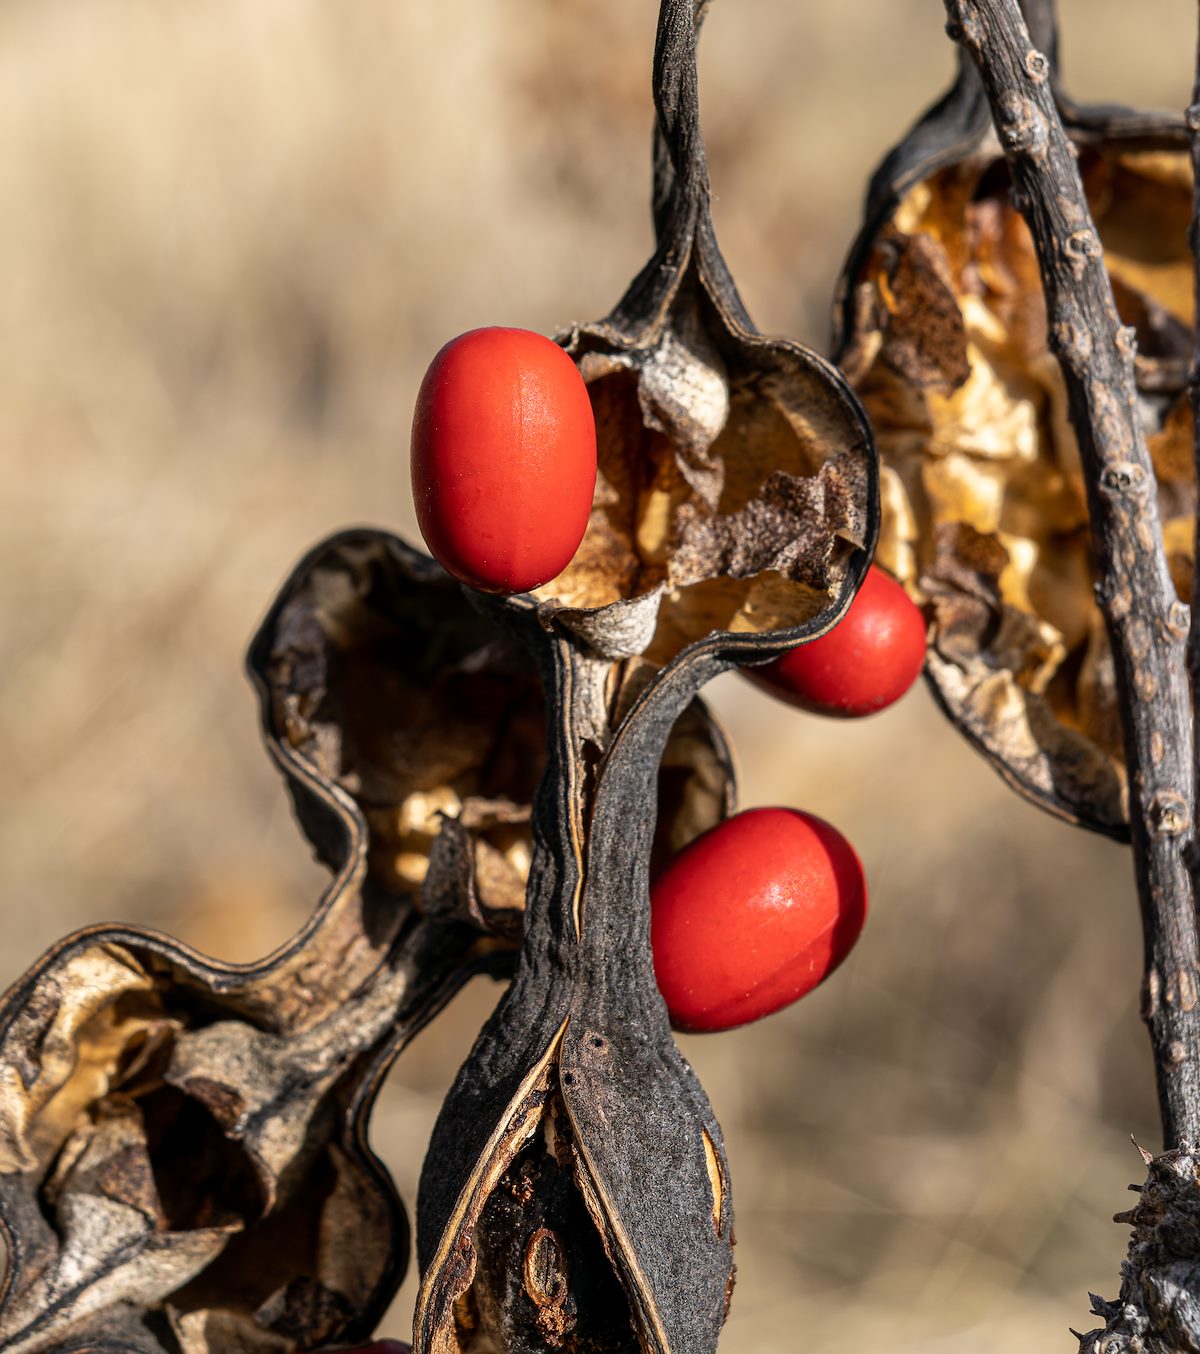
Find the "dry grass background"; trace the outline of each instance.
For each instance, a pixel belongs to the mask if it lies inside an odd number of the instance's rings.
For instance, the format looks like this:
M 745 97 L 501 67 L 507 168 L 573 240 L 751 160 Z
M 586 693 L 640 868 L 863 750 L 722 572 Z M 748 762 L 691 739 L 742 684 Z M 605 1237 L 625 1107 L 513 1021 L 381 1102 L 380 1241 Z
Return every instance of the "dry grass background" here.
M 308 542 L 361 519 L 412 530 L 405 469 L 410 405 L 426 359 L 452 333 L 493 321 L 545 330 L 605 312 L 647 253 L 649 0 L 4 0 L 0 7 L 0 655 L 0 980 L 10 980 L 61 932 L 93 920 L 126 919 L 164 928 L 224 958 L 254 958 L 298 926 L 321 887 L 262 752 L 240 654 L 273 589 Z M 1125 1234 L 1108 1220 L 1138 1172 L 1128 1134 L 1156 1143 L 1147 1046 L 1135 1011 L 1140 958 L 1128 856 L 1019 804 L 940 720 L 923 691 L 861 726 L 822 726 L 728 678 L 712 692 L 741 749 L 744 803 L 789 802 L 825 813 L 858 843 L 872 881 L 873 917 L 856 955 L 833 983 L 760 1027 L 686 1043 L 727 1130 L 738 1212 L 740 1282 L 723 1348 L 731 1353 L 1071 1349 L 1067 1325 L 1085 1326 L 1088 1288 L 1112 1294 Z M 869 168 L 950 73 L 938 0 L 858 0 L 853 4 L 721 0 L 704 36 L 702 87 L 722 243 L 760 327 L 823 342 L 828 299 Z M 1076 92 L 1179 106 L 1186 100 L 1194 7 L 1186 0 L 1065 0 L 1067 68 Z M 378 1112 L 375 1140 L 409 1199 L 436 1104 L 496 993 L 479 984 L 400 1063 Z M 411 1281 L 393 1312 L 392 1333 L 407 1331 Z

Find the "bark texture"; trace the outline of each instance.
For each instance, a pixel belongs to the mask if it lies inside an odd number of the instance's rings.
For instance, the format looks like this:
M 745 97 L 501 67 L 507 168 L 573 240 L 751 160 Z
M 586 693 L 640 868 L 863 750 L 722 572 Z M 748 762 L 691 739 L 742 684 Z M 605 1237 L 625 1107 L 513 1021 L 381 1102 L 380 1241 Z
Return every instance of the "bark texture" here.
M 1012 175 L 1014 199 L 1034 238 L 1046 300 L 1051 347 L 1061 365 L 1086 479 L 1099 600 L 1114 656 L 1129 772 L 1131 830 L 1146 952 L 1143 1007 L 1154 1051 L 1165 1147 L 1193 1145 L 1200 1131 L 1200 1015 L 1196 1005 L 1200 970 L 1191 882 L 1182 851 L 1192 831 L 1191 708 L 1184 659 L 1189 609 L 1177 601 L 1164 552 L 1152 464 L 1137 414 L 1133 331 L 1122 326 L 1074 156 L 1053 97 L 1048 57 L 1034 48 L 1016 0 L 946 0 L 950 35 L 968 51 L 977 65 Z

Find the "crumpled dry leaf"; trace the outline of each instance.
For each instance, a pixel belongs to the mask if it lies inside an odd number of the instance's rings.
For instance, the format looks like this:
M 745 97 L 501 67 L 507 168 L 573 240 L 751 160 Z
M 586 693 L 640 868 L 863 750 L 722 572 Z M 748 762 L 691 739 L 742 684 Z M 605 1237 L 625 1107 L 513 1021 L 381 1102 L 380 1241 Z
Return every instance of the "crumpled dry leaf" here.
M 1010 200 L 1008 170 L 980 120 L 975 71 L 966 64 L 954 91 L 885 162 L 871 186 L 868 223 L 853 250 L 844 283 L 839 360 L 871 416 L 881 459 L 882 524 L 876 559 L 904 582 L 932 619 L 927 674 L 946 713 L 1017 789 L 1068 820 L 1123 838 L 1128 834 L 1124 759 L 1111 656 L 1094 595 L 1085 491 L 1059 367 L 1049 350 L 1037 261 L 1027 227 Z M 1195 502 L 1191 412 L 1184 392 L 1193 318 L 1192 269 L 1187 240 L 1192 188 L 1188 151 L 1177 124 L 1063 102 L 1123 320 L 1137 331 L 1137 385 L 1159 482 L 1159 497 L 1172 573 L 1182 597 L 1191 592 Z

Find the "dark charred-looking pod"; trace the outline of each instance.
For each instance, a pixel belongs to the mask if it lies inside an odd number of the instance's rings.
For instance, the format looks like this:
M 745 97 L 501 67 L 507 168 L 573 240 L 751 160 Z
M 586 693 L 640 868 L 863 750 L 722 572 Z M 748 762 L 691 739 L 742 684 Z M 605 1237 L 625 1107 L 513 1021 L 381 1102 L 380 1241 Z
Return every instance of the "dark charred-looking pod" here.
M 301 943 L 252 974 L 218 967 L 163 939 L 114 928 L 85 933 L 64 943 L 7 995 L 0 1038 L 0 1212 L 10 1265 L 0 1313 L 0 1342 L 12 1352 L 88 1347 L 112 1328 L 138 1325 L 140 1338 L 116 1348 L 213 1354 L 223 1350 L 276 1351 L 369 1333 L 402 1276 L 408 1229 L 400 1202 L 365 1141 L 365 1112 L 386 1062 L 449 996 L 465 966 L 464 948 L 447 926 L 412 928 L 391 954 L 368 947 L 354 918 L 358 897 L 346 892 Z M 332 957 L 344 951 L 351 961 L 341 970 Z
M 837 356 L 871 416 L 881 459 L 882 523 L 877 557 L 924 604 L 931 623 L 926 675 L 954 723 L 1019 791 L 1064 818 L 1122 839 L 1129 835 L 1124 754 L 1109 644 L 1094 595 L 1085 489 L 1059 365 L 1050 352 L 1037 260 L 1028 229 L 1010 198 L 1010 182 L 974 67 L 965 58 L 954 88 L 884 161 L 868 192 L 867 219 L 842 278 Z M 1195 504 L 1191 416 L 1185 394 L 1193 311 L 1187 232 L 1191 208 L 1191 172 L 1183 128 L 1171 117 L 1078 106 L 1059 94 L 1123 321 L 1136 332 L 1138 397 L 1159 484 L 1159 505 L 1173 577 L 1181 597 L 1190 596 Z M 1034 32 L 1052 58 L 1056 49 L 1052 9 L 1040 3 L 1026 5 Z
M 731 1211 L 721 1133 L 701 1088 L 675 1046 L 653 977 L 648 934 L 648 876 L 654 829 L 655 775 L 672 731 L 694 718 L 694 681 L 734 661 L 714 648 L 692 662 L 676 662 L 637 699 L 593 771 L 581 754 L 588 703 L 580 698 L 593 663 L 568 635 L 548 640 L 531 611 L 523 629 L 544 663 L 558 718 L 539 799 L 524 941 L 516 976 L 459 1076 L 436 1126 L 421 1184 L 419 1254 L 424 1277 L 415 1326 L 417 1350 L 457 1351 L 484 1337 L 498 1350 L 712 1351 L 732 1284 Z
M 367 1336 L 392 1297 L 405 1265 L 409 1228 L 394 1188 L 366 1143 L 366 1118 L 381 1076 L 398 1050 L 486 960 L 492 941 L 455 917 L 422 914 L 414 897 L 383 896 L 371 880 L 368 824 L 358 805 L 320 763 L 331 752 L 288 734 L 289 677 L 302 706 L 319 679 L 295 670 L 302 647 L 289 627 L 289 588 L 251 653 L 269 745 L 335 878 L 308 925 L 295 939 L 257 966 L 218 965 L 165 938 L 128 929 L 96 928 L 64 941 L 8 993 L 0 1009 L 0 1213 L 9 1267 L 0 1300 L 0 1344 L 12 1353 L 75 1348 L 264 1354 Z M 405 600 L 418 616 L 425 580 L 412 579 Z
M 420 903 L 425 911 L 460 917 L 501 938 L 518 938 L 529 866 L 531 802 L 543 767 L 546 715 L 539 673 L 520 645 L 470 604 L 460 586 L 427 557 L 383 532 L 360 530 L 338 535 L 310 552 L 274 605 L 272 623 L 255 650 L 284 744 L 353 802 L 366 823 L 368 891 L 383 909 Z M 305 787 L 292 783 L 298 814 L 320 858 L 329 861 L 320 818 L 311 822 Z
M 378 1084 L 397 1052 L 443 1005 L 471 972 L 510 970 L 530 859 L 531 796 L 545 760 L 545 709 L 538 669 L 506 632 L 484 617 L 431 561 L 383 533 L 356 530 L 315 547 L 285 584 L 250 651 L 268 748 L 284 774 L 305 832 L 335 879 L 303 933 L 260 965 L 220 966 L 158 935 L 101 927 L 66 940 L 8 993 L 0 1010 L 0 1221 L 10 1266 L 0 1298 L 0 1344 L 13 1352 L 59 1349 L 262 1354 L 367 1337 L 403 1278 L 410 1238 L 403 1206 L 367 1143 L 367 1120 Z M 698 700 L 686 712 L 663 766 L 662 843 L 686 842 L 733 810 L 733 775 L 725 739 Z
M 75 1348 L 262 1354 L 366 1337 L 391 1299 L 405 1269 L 410 1234 L 403 1207 L 367 1142 L 367 1119 L 379 1081 L 397 1052 L 473 971 L 507 969 L 523 896 L 531 789 L 539 774 L 544 734 L 541 686 L 533 666 L 430 561 L 389 538 L 358 531 L 323 544 L 301 563 L 267 617 L 249 655 L 269 751 L 284 773 L 304 829 L 335 879 L 302 933 L 259 965 L 221 966 L 152 933 L 101 927 L 66 940 L 9 992 L 0 1008 L 0 1212 L 9 1268 L 0 1299 L 0 1344 L 11 1351 Z M 440 846 L 440 828 L 456 808 L 465 824 L 459 852 Z
M 834 369 L 806 348 L 755 334 L 715 244 L 696 98 L 695 40 L 701 9 L 688 0 L 664 0 L 655 55 L 657 252 L 609 319 L 563 336 L 589 386 L 597 421 L 600 472 L 590 528 L 572 565 L 533 596 L 485 603 L 522 638 L 543 669 L 550 717 L 545 777 L 537 795 L 524 935 L 516 975 L 443 1105 L 422 1173 L 417 1244 L 423 1277 L 414 1330 L 417 1354 L 493 1348 L 507 1354 L 540 1354 L 547 1350 L 712 1354 L 733 1289 L 732 1213 L 722 1137 L 702 1089 L 674 1043 L 650 962 L 648 886 L 657 791 L 666 803 L 669 764 L 688 743 L 689 708 L 703 681 L 738 663 L 765 660 L 831 627 L 849 604 L 871 557 L 878 488 L 869 429 L 854 396 Z M 694 800 L 711 816 L 715 800 L 699 790 L 694 760 L 686 763 Z

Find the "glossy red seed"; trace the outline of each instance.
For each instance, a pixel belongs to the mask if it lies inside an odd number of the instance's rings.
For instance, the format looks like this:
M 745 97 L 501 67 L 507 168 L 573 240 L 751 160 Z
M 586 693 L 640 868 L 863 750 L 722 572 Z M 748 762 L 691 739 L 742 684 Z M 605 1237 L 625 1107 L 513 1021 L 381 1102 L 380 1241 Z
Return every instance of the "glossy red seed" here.
M 559 346 L 539 333 L 496 327 L 473 330 L 447 343 L 435 357 L 422 381 L 414 412 L 411 448 L 412 485 L 419 527 L 434 557 L 455 577 L 482 590 L 503 593 L 525 592 L 555 577 L 570 562 L 586 530 L 596 481 L 596 435 L 589 394 L 573 362 Z
M 805 710 L 837 717 L 862 717 L 886 708 L 907 692 L 921 672 L 925 658 L 926 630 L 923 615 L 898 582 L 873 565 L 844 618 L 827 634 L 794 649 L 776 661 L 759 668 L 744 670 L 745 675 L 780 699 Z
M 667 867 L 653 884 L 651 932 L 655 973 L 674 1027 L 693 1032 L 725 1030 L 769 1015 L 809 992 L 840 964 L 855 943 L 866 916 L 866 886 L 860 861 L 844 837 L 821 818 L 788 808 L 758 808 L 734 816 L 693 841 Z

